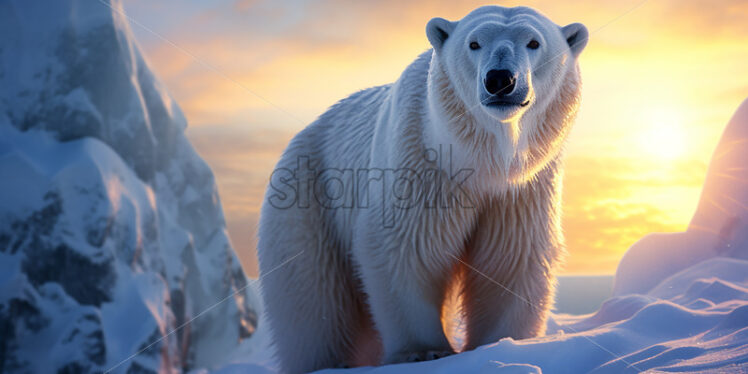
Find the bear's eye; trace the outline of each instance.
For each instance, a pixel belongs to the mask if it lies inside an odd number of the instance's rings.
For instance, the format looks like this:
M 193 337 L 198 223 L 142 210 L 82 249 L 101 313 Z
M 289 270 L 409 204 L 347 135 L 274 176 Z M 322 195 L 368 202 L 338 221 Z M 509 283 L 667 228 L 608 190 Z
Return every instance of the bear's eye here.
M 537 40 L 533 39 L 527 44 L 527 48 L 535 50 L 535 49 L 539 48 L 540 44 Z
M 472 50 L 476 50 L 480 48 L 480 45 L 476 42 L 471 42 L 469 45 L 470 49 Z

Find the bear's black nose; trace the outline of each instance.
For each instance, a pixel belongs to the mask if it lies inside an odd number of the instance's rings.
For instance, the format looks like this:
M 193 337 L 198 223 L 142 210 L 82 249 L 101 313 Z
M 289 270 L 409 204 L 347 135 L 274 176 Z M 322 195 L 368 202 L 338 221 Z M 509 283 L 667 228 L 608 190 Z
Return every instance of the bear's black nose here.
M 498 70 L 494 69 L 489 71 L 486 75 L 484 82 L 485 87 L 487 92 L 493 95 L 505 96 L 510 94 L 514 90 L 516 79 L 513 73 L 506 69 Z

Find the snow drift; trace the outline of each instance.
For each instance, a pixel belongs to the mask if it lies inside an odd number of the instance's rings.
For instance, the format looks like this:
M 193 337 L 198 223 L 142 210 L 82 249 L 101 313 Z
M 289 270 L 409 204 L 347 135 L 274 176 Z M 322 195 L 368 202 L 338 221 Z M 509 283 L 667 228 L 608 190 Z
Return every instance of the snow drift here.
M 104 371 L 115 367 L 114 372 L 169 372 L 216 365 L 242 340 L 252 335 L 257 322 L 245 276 L 229 243 L 212 173 L 184 136 L 186 122 L 182 113 L 150 71 L 133 39 L 119 2 L 15 0 L 0 2 L 0 217 L 0 372 L 67 373 Z
M 748 373 L 748 166 L 748 100 L 746 100 L 729 123 L 711 161 L 698 209 L 686 233 L 653 234 L 642 239 L 627 252 L 616 274 L 614 296 L 603 303 L 596 313 L 579 316 L 554 314 L 549 322 L 547 336 L 519 341 L 507 339 L 435 361 L 351 369 L 351 373 L 570 373 L 636 373 L 644 371 Z M 251 372 L 272 373 L 276 371 L 272 358 L 254 352 L 217 372 L 223 374 Z M 268 347 L 261 322 L 254 347 Z

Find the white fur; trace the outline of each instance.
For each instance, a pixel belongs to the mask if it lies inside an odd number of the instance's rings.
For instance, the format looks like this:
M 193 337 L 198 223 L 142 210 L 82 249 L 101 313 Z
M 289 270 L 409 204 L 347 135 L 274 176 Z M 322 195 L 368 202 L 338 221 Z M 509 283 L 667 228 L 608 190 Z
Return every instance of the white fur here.
M 460 280 L 467 331 L 467 349 L 506 337 L 525 338 L 542 334 L 553 291 L 553 272 L 564 250 L 560 226 L 561 148 L 579 103 L 579 75 L 576 60 L 587 40 L 586 28 L 578 24 L 561 28 L 530 8 L 481 7 L 456 23 L 434 18 L 427 27 L 427 35 L 435 48 L 419 56 L 393 85 L 367 89 L 339 102 L 293 139 L 278 164 L 262 207 L 258 250 L 265 304 L 281 366 L 286 372 L 303 372 L 343 364 L 379 364 L 431 357 L 426 353 L 452 351 L 442 328 L 441 315 L 446 289 Z M 484 72 L 502 64 L 520 72 L 518 82 L 526 89 L 529 105 L 501 110 L 480 104 Z M 369 171 L 368 177 L 397 178 L 408 174 L 402 168 L 417 172 L 423 181 L 410 184 L 411 189 L 398 190 L 376 180 L 351 182 L 345 176 Z M 326 169 L 316 180 L 319 193 L 328 182 L 332 196 L 343 191 L 343 199 L 304 199 L 306 180 Z M 460 187 L 449 178 L 461 169 L 474 172 Z M 470 37 L 481 39 L 481 50 L 469 50 Z M 536 37 L 542 46 L 530 51 L 525 45 Z M 395 199 L 410 190 L 412 200 Z M 426 180 L 426 175 L 442 177 Z

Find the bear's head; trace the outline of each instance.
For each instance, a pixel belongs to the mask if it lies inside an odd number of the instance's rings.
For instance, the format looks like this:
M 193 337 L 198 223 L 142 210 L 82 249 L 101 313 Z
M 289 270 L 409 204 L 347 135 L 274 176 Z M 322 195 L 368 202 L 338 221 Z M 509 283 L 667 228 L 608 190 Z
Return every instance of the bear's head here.
M 426 29 L 428 38 L 433 47 L 432 60 L 429 73 L 429 104 L 432 112 L 437 111 L 437 141 L 458 144 L 464 151 L 463 157 L 491 174 L 515 184 L 529 180 L 559 154 L 579 104 L 580 82 L 577 59 L 587 43 L 588 31 L 582 24 L 576 23 L 561 27 L 534 10 L 526 7 L 507 8 L 495 6 L 486 6 L 476 9 L 460 21 L 452 22 L 439 17 L 430 20 Z

